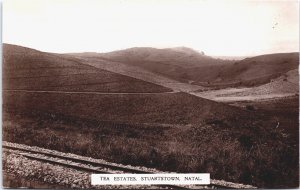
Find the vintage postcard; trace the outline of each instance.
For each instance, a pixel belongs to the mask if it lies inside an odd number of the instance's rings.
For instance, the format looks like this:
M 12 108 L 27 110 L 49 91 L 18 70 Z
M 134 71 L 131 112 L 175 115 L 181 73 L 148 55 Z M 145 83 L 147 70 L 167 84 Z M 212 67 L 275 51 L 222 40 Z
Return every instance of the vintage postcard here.
M 3 0 L 2 5 L 2 188 L 71 189 L 237 189 L 270 188 L 279 189 L 299 188 L 299 1 L 271 0 Z

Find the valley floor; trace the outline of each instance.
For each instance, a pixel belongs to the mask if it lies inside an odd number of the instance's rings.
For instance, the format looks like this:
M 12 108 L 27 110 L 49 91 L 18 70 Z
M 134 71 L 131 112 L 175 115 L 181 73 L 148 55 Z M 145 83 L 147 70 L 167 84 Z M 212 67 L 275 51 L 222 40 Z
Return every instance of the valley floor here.
M 282 93 L 276 94 L 278 93 L 264 94 L 260 94 L 254 95 L 246 94 L 247 91 L 251 91 L 255 89 L 249 88 L 230 88 L 228 89 L 224 89 L 211 91 L 201 92 L 190 92 L 190 94 L 215 101 L 220 102 L 229 102 L 248 101 L 262 101 L 267 100 L 278 99 L 295 96 L 297 94 L 295 93 Z M 236 94 L 238 93 L 242 94 L 240 95 Z

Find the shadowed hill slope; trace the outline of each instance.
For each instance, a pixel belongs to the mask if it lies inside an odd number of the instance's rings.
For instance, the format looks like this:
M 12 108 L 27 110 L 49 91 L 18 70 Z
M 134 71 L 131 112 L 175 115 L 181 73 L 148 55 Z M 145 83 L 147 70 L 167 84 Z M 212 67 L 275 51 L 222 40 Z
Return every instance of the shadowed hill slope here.
M 4 89 L 40 90 L 74 91 L 87 91 L 110 92 L 162 92 L 171 91 L 170 89 L 122 75 L 99 69 L 91 66 L 82 64 L 80 60 L 70 57 L 61 56 L 57 54 L 46 53 L 23 47 L 12 45 L 4 44 L 3 49 L 4 60 L 3 63 L 3 85 Z

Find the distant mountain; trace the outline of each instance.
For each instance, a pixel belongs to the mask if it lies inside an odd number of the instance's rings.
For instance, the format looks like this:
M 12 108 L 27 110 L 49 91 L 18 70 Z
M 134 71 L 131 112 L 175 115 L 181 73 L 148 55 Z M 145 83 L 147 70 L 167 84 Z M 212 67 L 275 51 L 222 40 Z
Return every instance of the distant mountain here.
M 100 54 L 101 57 L 112 60 L 117 61 L 125 62 L 129 64 L 133 64 L 138 66 L 145 67 L 150 66 L 149 69 L 156 70 L 156 64 L 160 63 L 160 66 L 165 65 L 167 68 L 169 64 L 174 66 L 185 68 L 200 67 L 204 66 L 208 64 L 212 65 L 213 64 L 227 63 L 229 61 L 224 61 L 219 59 L 215 59 L 211 57 L 204 55 L 204 54 L 190 48 L 184 47 L 180 47 L 160 49 L 145 47 L 139 48 L 132 48 L 124 50 L 116 51 L 108 53 Z
M 128 65 L 133 66 L 139 67 L 160 75 L 183 82 L 187 82 L 191 81 L 195 77 L 190 77 L 186 70 L 193 70 L 198 68 L 202 68 L 206 66 L 219 65 L 233 63 L 233 61 L 225 61 L 220 59 L 216 59 L 205 55 L 204 54 L 192 49 L 184 47 L 180 47 L 160 49 L 155 48 L 143 47 L 137 48 L 133 48 L 106 53 L 102 53 L 96 54 L 87 53 L 71 54 L 84 58 L 89 58 L 95 60 L 95 58 L 101 59 L 109 61 L 120 62 Z
M 235 86 L 254 86 L 267 83 L 272 79 L 276 78 L 289 71 L 298 68 L 299 57 L 299 53 L 282 53 L 257 56 L 240 60 L 226 60 L 213 58 L 190 48 L 184 47 L 180 47 L 161 49 L 143 47 L 141 48 L 133 48 L 111 52 L 110 53 L 76 54 L 78 56 L 88 58 L 96 58 L 109 61 L 120 62 L 131 66 L 135 66 L 179 81 L 189 83 L 207 86 L 218 86 L 222 87 Z
M 193 54 L 199 54 L 199 52 L 191 48 L 186 47 L 182 46 L 182 47 L 166 48 L 167 49 L 178 52 L 192 55 Z M 201 52 L 201 55 L 205 55 L 204 52 Z

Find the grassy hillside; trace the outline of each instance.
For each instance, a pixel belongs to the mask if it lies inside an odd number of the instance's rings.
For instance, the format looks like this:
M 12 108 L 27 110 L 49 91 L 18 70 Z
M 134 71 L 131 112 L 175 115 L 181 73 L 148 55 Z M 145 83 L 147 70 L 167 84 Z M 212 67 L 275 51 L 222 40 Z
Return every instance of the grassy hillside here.
M 231 66 L 224 67 L 220 72 L 218 76 L 217 80 L 229 82 L 239 82 L 251 85 L 251 83 L 256 84 L 270 82 L 270 79 L 276 78 L 282 75 L 291 70 L 297 69 L 299 64 L 299 53 L 282 53 L 276 54 L 263 55 L 245 59 L 241 61 L 235 63 Z
M 272 79 L 272 81 L 266 84 L 256 87 L 240 92 L 236 93 L 228 94 L 228 96 L 248 96 L 276 94 L 298 94 L 299 92 L 299 81 L 298 70 L 296 69 L 288 72 L 275 79 Z
M 79 95 L 69 94 L 39 94 L 19 92 L 4 92 L 3 140 L 37 146 L 99 158 L 103 158 L 115 162 L 152 167 L 164 170 L 180 172 L 206 172 L 211 173 L 211 178 L 255 185 L 261 187 L 298 187 L 298 155 L 298 142 L 288 137 L 285 131 L 275 129 L 276 121 L 272 116 L 266 117 L 254 111 L 234 107 L 195 97 L 184 93 L 157 95 L 119 95 L 115 96 L 83 94 Z
M 294 69 L 298 68 L 299 57 L 299 53 L 286 53 L 263 55 L 244 59 L 240 61 L 232 61 L 213 58 L 197 52 L 188 48 L 172 48 L 166 49 L 144 48 L 133 48 L 104 54 L 91 53 L 89 54 L 78 54 L 76 55 L 88 58 L 94 58 L 96 57 L 108 60 L 116 61 L 139 67 L 183 82 L 192 82 L 195 84 L 209 86 L 254 86 L 267 83 L 272 79 L 281 76 L 282 74 Z
M 24 112 L 30 110 L 34 113 L 39 112 L 47 112 L 55 114 L 59 114 L 88 119 L 95 119 L 101 121 L 106 121 L 126 123 L 155 123 L 178 124 L 191 124 L 200 123 L 209 120 L 220 120 L 233 117 L 238 117 L 242 120 L 243 117 L 250 117 L 246 111 L 242 111 L 234 107 L 204 99 L 184 93 L 166 94 L 153 94 L 145 95 L 133 94 L 129 95 L 119 94 L 110 95 L 88 94 L 66 94 L 44 93 L 16 92 L 5 92 L 3 96 L 4 100 L 4 107 L 9 110 Z
M 78 59 L 68 58 L 55 54 L 46 53 L 23 47 L 12 45 L 4 44 L 3 49 L 4 60 L 3 67 L 3 89 L 47 90 L 76 91 L 88 91 L 111 92 L 161 92 L 170 91 L 170 89 L 154 84 L 149 83 L 125 76 L 102 70 L 83 64 Z

